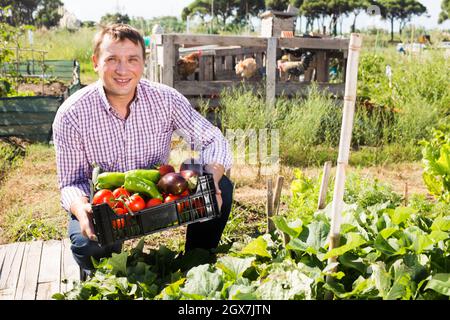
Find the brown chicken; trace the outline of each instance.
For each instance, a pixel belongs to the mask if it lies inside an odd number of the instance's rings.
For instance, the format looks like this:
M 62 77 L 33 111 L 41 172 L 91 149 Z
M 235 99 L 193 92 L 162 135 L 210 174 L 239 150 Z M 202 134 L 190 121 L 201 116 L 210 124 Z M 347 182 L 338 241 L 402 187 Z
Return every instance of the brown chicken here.
M 256 60 L 253 58 L 248 58 L 238 62 L 238 64 L 236 64 L 235 69 L 236 74 L 244 78 L 245 79 L 249 79 L 255 75 L 258 70 L 257 63 L 256 65 Z
M 199 65 L 199 59 L 202 55 L 201 50 L 197 52 L 191 53 L 183 57 L 180 57 L 177 62 L 177 71 L 179 75 L 180 75 L 182 80 L 187 80 L 188 76 L 189 76 L 195 72 Z

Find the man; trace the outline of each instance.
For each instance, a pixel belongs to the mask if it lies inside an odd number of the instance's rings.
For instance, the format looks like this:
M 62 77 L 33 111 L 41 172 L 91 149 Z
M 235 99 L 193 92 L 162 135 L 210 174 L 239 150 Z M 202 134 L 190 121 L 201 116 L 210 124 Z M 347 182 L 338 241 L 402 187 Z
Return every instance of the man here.
M 187 227 L 185 251 L 195 248 L 211 249 L 217 246 L 231 210 L 233 184 L 224 174 L 224 170 L 230 168 L 232 160 L 227 142 L 220 131 L 193 109 L 186 98 L 174 89 L 164 85 L 141 79 L 144 70 L 145 52 L 144 40 L 137 30 L 125 24 L 116 24 L 103 28 L 96 36 L 94 42 L 94 53 L 92 57 L 94 69 L 99 75 L 99 81 L 80 90 L 67 99 L 58 110 L 53 125 L 53 139 L 56 151 L 57 170 L 62 206 L 69 214 L 69 234 L 72 245 L 71 247 L 75 260 L 88 275 L 93 268 L 91 256 L 97 260 L 103 257 L 110 256 L 112 252 L 120 252 L 122 245 L 120 241 L 110 246 L 101 247 L 96 240 L 91 218 L 92 210 L 88 197 L 89 193 L 89 180 L 92 174 L 92 164 L 96 163 L 105 171 L 118 171 L 123 172 L 138 168 L 148 168 L 155 164 L 168 162 L 172 132 L 176 130 L 188 140 L 198 145 L 205 171 L 213 174 L 221 217 L 207 222 L 191 224 Z

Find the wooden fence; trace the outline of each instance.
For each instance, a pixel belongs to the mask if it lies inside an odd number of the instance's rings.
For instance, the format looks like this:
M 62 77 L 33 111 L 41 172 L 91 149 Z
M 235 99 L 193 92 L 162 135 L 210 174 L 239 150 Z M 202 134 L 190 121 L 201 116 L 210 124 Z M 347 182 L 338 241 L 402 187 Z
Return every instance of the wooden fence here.
M 345 71 L 349 39 L 296 37 L 292 38 L 273 38 L 238 36 L 199 35 L 179 34 L 157 34 L 152 36 L 150 49 L 148 53 L 146 77 L 151 80 L 165 84 L 175 88 L 192 101 L 199 97 L 219 96 L 222 90 L 242 83 L 242 79 L 236 76 L 234 69 L 237 62 L 247 57 L 254 57 L 259 68 L 265 68 L 265 78 L 257 78 L 253 81 L 246 81 L 246 85 L 256 88 L 265 87 L 267 102 L 273 103 L 276 97 L 283 94 L 294 95 L 304 93 L 314 79 L 321 89 L 326 89 L 338 96 L 342 96 L 344 91 Z M 282 50 L 288 48 L 306 50 L 313 52 L 314 58 L 302 82 L 284 81 L 279 75 L 277 68 L 277 60 L 282 56 Z M 188 53 L 202 49 L 202 55 L 196 73 L 186 80 L 180 80 L 176 70 L 176 63 L 179 57 Z M 340 83 L 329 83 L 329 63 L 332 58 L 338 58 L 344 73 Z

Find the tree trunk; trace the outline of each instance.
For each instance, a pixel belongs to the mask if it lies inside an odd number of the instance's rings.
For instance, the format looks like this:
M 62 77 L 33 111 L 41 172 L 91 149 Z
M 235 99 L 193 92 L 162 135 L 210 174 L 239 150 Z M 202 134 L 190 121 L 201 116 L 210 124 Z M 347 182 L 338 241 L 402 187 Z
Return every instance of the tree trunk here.
M 357 14 L 355 13 L 352 26 L 351 27 L 352 33 L 355 33 L 356 27 L 356 22 Z
M 393 43 L 394 39 L 394 19 L 393 17 L 389 20 L 391 20 L 391 40 Z

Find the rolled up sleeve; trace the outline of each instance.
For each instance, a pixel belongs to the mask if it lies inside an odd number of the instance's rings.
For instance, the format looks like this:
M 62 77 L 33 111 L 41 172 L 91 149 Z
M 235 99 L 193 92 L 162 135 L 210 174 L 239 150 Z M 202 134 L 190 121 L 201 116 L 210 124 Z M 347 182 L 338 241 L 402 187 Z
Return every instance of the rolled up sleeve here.
M 232 158 L 228 142 L 223 135 L 219 128 L 214 126 L 191 106 L 189 102 L 185 97 L 174 90 L 171 95 L 172 109 L 172 120 L 174 125 L 174 129 L 190 143 L 192 148 L 201 152 L 201 159 L 204 164 L 218 163 L 224 166 L 225 170 L 231 169 L 232 163 Z
M 71 119 L 67 115 L 60 117 L 56 116 L 53 126 L 53 138 L 56 154 L 58 183 L 61 193 L 61 206 L 68 212 L 70 212 L 70 206 L 75 199 L 83 196 L 88 197 L 90 191 L 89 174 L 90 166 L 85 157 L 85 153 L 81 141 L 81 137 L 72 118 Z

